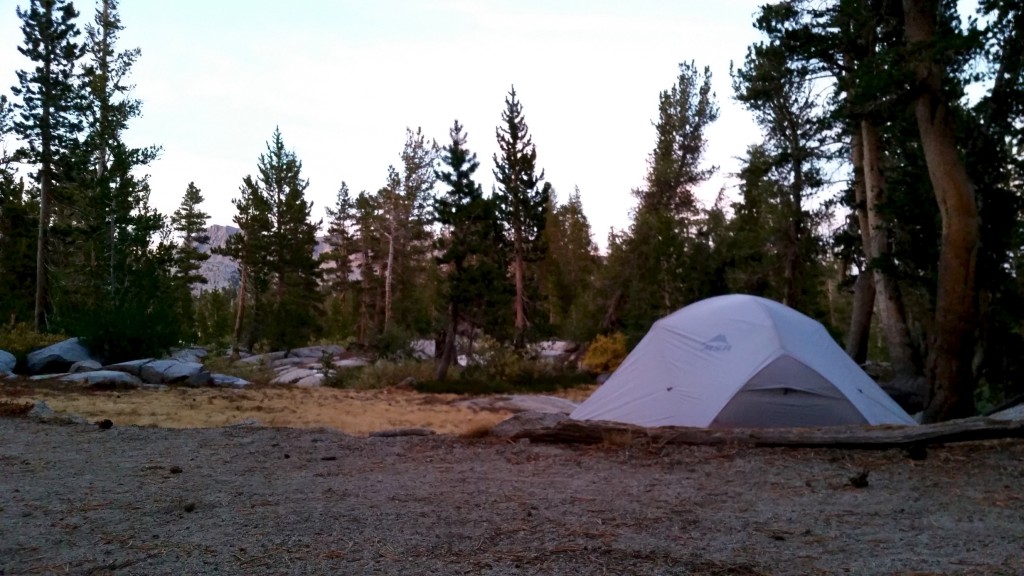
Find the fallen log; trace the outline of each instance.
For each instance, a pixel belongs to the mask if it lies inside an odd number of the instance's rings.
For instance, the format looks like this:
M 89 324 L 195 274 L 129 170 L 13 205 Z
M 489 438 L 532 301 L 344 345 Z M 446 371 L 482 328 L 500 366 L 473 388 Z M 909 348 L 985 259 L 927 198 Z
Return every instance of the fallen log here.
M 861 449 L 882 449 L 918 447 L 933 444 L 962 442 L 1024 437 L 1024 420 L 994 420 L 983 416 L 925 425 L 911 426 L 848 426 L 809 428 L 744 428 L 714 429 L 679 427 L 647 428 L 614 422 L 565 420 L 549 428 L 525 430 L 513 436 L 513 440 L 526 438 L 532 442 L 553 443 L 626 445 L 638 441 L 658 445 L 731 445 L 769 447 L 823 447 Z

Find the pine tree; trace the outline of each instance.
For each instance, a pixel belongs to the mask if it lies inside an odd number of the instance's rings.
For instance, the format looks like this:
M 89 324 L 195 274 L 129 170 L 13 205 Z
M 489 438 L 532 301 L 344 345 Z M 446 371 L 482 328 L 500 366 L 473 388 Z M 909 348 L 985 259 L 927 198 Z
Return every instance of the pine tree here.
M 580 191 L 578 187 L 569 196 L 564 204 L 558 206 L 553 191 L 550 197 L 547 221 L 544 231 L 546 254 L 542 264 L 544 283 L 544 299 L 550 325 L 560 337 L 583 341 L 588 341 L 596 335 L 599 312 L 593 287 L 600 263 L 597 247 L 593 241 L 591 227 L 583 209 Z
M 329 248 L 320 255 L 321 267 L 323 274 L 323 288 L 327 294 L 328 307 L 327 322 L 324 327 L 327 335 L 339 338 L 349 335 L 346 325 L 346 313 L 352 306 L 352 259 L 358 252 L 356 233 L 356 213 L 355 200 L 351 195 L 348 185 L 343 181 L 338 190 L 334 204 L 325 208 L 328 219 L 325 241 Z
M 83 337 L 96 354 L 108 359 L 157 354 L 182 340 L 183 335 L 171 272 L 174 266 L 174 246 L 167 241 L 166 218 L 149 205 L 150 189 L 146 176 L 139 173 L 159 154 L 157 147 L 135 148 L 124 142 L 129 122 L 141 114 L 141 103 L 130 96 L 129 76 L 140 50 L 117 51 L 118 35 L 123 29 L 115 0 L 101 0 L 92 22 L 86 25 L 85 57 L 81 77 L 84 87 L 81 111 L 86 122 L 82 140 L 70 148 L 67 190 L 62 202 L 54 205 L 54 264 L 52 290 L 55 320 L 66 330 Z
M 22 22 L 23 44 L 17 50 L 34 64 L 33 69 L 17 71 L 19 85 L 11 89 L 20 100 L 16 107 L 20 115 L 14 124 L 16 132 L 27 145 L 20 157 L 35 167 L 33 176 L 39 187 L 39 210 L 37 244 L 34 319 L 36 330 L 46 328 L 49 305 L 49 228 L 54 199 L 62 182 L 60 177 L 62 157 L 68 152 L 80 127 L 81 94 L 76 82 L 76 64 L 82 54 L 82 47 L 74 41 L 80 33 L 75 21 L 79 14 L 69 0 L 30 0 L 28 10 L 16 9 L 17 16 Z
M 617 237 L 613 246 L 622 253 L 609 258 L 611 264 L 610 281 L 618 286 L 609 296 L 609 309 L 605 316 L 605 329 L 612 318 L 621 323 L 629 338 L 635 340 L 646 332 L 653 321 L 686 304 L 709 295 L 709 287 L 697 279 L 714 277 L 709 273 L 694 274 L 709 264 L 694 247 L 701 243 L 701 213 L 693 190 L 714 172 L 715 168 L 702 166 L 707 127 L 718 118 L 718 109 L 711 88 L 711 73 L 706 67 L 701 73 L 693 63 L 682 63 L 679 68 L 679 76 L 672 88 L 661 93 L 659 99 L 659 118 L 656 124 L 656 143 L 650 158 L 646 186 L 633 192 L 638 201 L 629 231 Z
M 200 189 L 191 181 L 187 187 L 179 207 L 173 214 L 170 219 L 172 230 L 178 234 L 179 247 L 177 257 L 178 264 L 176 268 L 178 276 L 186 280 L 189 285 L 206 283 L 206 279 L 198 272 L 203 262 L 209 259 L 209 254 L 200 251 L 199 246 L 208 244 L 210 239 L 206 232 L 209 215 L 200 208 L 204 198 Z
M 233 237 L 223 252 L 236 259 L 241 269 L 243 282 L 240 291 L 235 334 L 235 349 L 247 347 L 264 337 L 272 348 L 290 348 L 306 344 L 320 329 L 319 263 L 313 253 L 317 243 L 316 232 L 321 223 L 310 221 L 312 206 L 303 195 L 309 183 L 300 175 L 302 166 L 295 153 L 286 149 L 280 130 L 276 130 L 258 161 L 259 177 L 246 176 L 240 189 L 240 197 L 233 201 L 237 211 L 235 222 L 241 232 Z M 248 332 L 243 342 L 242 330 L 246 314 L 250 315 Z
M 383 316 L 380 304 L 382 299 L 376 297 L 382 292 L 382 283 L 379 272 L 385 264 L 379 260 L 383 251 L 378 231 L 381 226 L 381 216 L 378 198 L 361 190 L 355 201 L 356 216 L 359 283 L 357 287 L 358 310 L 357 315 L 357 342 L 365 347 L 371 334 L 375 334 Z
M 0 95 L 0 277 L 5 279 L 0 285 L 0 323 L 10 321 L 11 324 L 29 321 L 33 315 L 35 261 L 38 209 L 36 200 L 25 187 L 24 182 L 17 179 L 13 164 L 13 158 L 6 146 L 12 134 L 11 115 L 12 109 L 6 96 Z
M 448 317 L 443 348 L 437 367 L 437 379 L 442 381 L 455 358 L 457 333 L 463 320 L 475 316 L 479 319 L 487 305 L 487 294 L 493 290 L 495 280 L 502 277 L 504 269 L 486 256 L 493 255 L 500 231 L 494 201 L 484 197 L 481 186 L 472 179 L 479 165 L 476 155 L 466 148 L 466 135 L 457 120 L 450 131 L 451 143 L 443 148 L 442 169 L 437 172 L 437 179 L 448 188 L 434 200 L 434 207 L 437 223 L 442 226 L 442 234 L 438 241 L 439 255 L 436 260 L 445 269 L 445 293 Z
M 514 303 L 514 346 L 519 349 L 523 348 L 529 321 L 528 306 L 528 263 L 538 260 L 543 256 L 543 232 L 551 189 L 549 184 L 541 185 L 544 175 L 543 170 L 537 175 L 536 168 L 536 153 L 522 109 L 513 86 L 505 101 L 506 107 L 502 114 L 502 124 L 495 130 L 500 152 L 494 156 L 495 167 L 494 174 L 498 184 L 497 200 L 499 217 L 504 227 L 515 294 Z
M 735 96 L 752 114 L 765 135 L 765 143 L 754 151 L 757 163 L 768 163 L 747 172 L 748 178 L 756 173 L 771 183 L 751 182 L 749 191 L 760 196 L 757 201 L 775 204 L 771 212 L 777 219 L 768 226 L 774 232 L 770 243 L 760 243 L 759 247 L 778 253 L 777 262 L 782 273 L 778 280 L 780 302 L 815 317 L 821 309 L 820 268 L 815 265 L 822 261 L 823 240 L 816 237 L 814 223 L 807 202 L 825 185 L 821 166 L 830 159 L 829 143 L 835 140 L 831 111 L 820 106 L 816 88 L 808 68 L 786 61 L 784 50 L 778 45 L 761 43 L 750 48 L 743 66 L 733 74 Z
M 209 254 L 200 250 L 199 246 L 208 244 L 210 239 L 206 232 L 209 215 L 199 208 L 203 201 L 201 190 L 195 186 L 194 182 L 189 182 L 179 207 L 170 218 L 171 228 L 178 236 L 174 254 L 175 267 L 172 277 L 176 295 L 180 302 L 180 320 L 183 332 L 190 342 L 199 335 L 196 303 L 192 294 L 193 288 L 197 285 L 207 284 L 207 280 L 200 272 L 203 263 L 209 259 Z

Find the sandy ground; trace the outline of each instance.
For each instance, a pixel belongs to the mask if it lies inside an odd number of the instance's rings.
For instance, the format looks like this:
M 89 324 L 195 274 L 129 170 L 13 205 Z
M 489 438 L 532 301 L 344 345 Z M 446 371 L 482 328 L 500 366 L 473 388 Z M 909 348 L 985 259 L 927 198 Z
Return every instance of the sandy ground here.
M 176 574 L 709 574 L 713 575 L 894 574 L 1024 574 L 1024 441 L 1004 441 L 931 448 L 927 460 L 913 461 L 900 452 L 627 446 L 575 447 L 460 439 L 452 436 L 381 438 L 352 437 L 333 430 L 241 427 L 195 429 L 47 424 L 20 418 L 0 418 L 0 574 Z M 849 478 L 868 469 L 868 487 L 853 488 Z

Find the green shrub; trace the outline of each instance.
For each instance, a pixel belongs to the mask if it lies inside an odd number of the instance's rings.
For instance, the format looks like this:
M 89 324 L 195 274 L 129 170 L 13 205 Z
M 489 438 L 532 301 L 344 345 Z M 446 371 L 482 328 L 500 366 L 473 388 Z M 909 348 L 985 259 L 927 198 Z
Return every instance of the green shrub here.
M 228 357 L 216 355 L 211 355 L 205 360 L 204 365 L 206 369 L 213 373 L 220 373 L 245 379 L 255 384 L 268 384 L 276 375 L 275 371 L 267 364 L 261 363 L 251 363 L 235 361 L 231 361 Z
M 449 373 L 449 378 L 443 381 L 432 380 L 418 381 L 414 386 L 415 390 L 425 393 L 442 393 L 466 395 L 505 394 L 517 394 L 524 393 L 533 394 L 550 393 L 569 388 L 589 385 L 594 382 L 589 375 L 574 371 L 557 371 L 537 376 L 524 376 L 511 380 L 498 380 L 481 377 L 472 368 Z
M 332 371 L 331 376 L 325 383 L 330 386 L 353 389 L 380 389 L 397 385 L 411 378 L 415 382 L 432 379 L 435 374 L 435 366 L 433 361 L 406 360 L 401 361 L 381 360 L 372 365 L 359 368 L 350 368 Z
M 19 323 L 12 326 L 5 326 L 0 329 L 0 350 L 5 350 L 21 360 L 30 352 L 66 340 L 67 336 L 61 334 L 39 333 L 28 323 Z
M 582 363 L 584 369 L 593 373 L 602 373 L 611 372 L 618 368 L 627 355 L 626 335 L 617 332 L 607 336 L 599 335 L 589 346 L 583 358 Z
M 393 326 L 377 335 L 372 339 L 371 346 L 377 353 L 378 357 L 382 359 L 394 361 L 408 359 L 412 357 L 413 351 L 411 346 L 412 336 L 406 331 L 401 328 Z

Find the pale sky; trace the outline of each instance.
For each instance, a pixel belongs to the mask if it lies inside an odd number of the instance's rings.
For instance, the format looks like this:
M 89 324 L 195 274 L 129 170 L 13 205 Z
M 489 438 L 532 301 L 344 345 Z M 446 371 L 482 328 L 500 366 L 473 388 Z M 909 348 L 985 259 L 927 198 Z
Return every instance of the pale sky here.
M 425 134 L 443 144 L 456 117 L 467 128 L 469 147 L 482 162 L 476 178 L 487 192 L 491 189 L 495 133 L 509 88 L 514 83 L 537 149 L 538 164 L 563 200 L 578 185 L 597 242 L 604 247 L 609 228 L 626 228 L 634 199 L 629 191 L 643 184 L 649 154 L 654 144 L 658 94 L 676 81 L 679 62 L 694 60 L 699 67 L 710 66 L 722 116 L 709 132 L 708 162 L 721 166 L 720 175 L 701 191 L 709 203 L 739 165 L 735 159 L 760 136 L 749 115 L 732 100 L 729 61 L 740 64 L 749 44 L 759 39 L 751 20 L 761 0 L 475 0 L 176 0 L 172 2 L 121 0 L 120 11 L 125 28 L 119 48 L 141 47 L 142 57 L 133 69 L 134 95 L 143 101 L 143 116 L 133 123 L 126 137 L 134 145 L 159 144 L 164 152 L 150 167 L 153 206 L 168 214 L 174 210 L 190 180 L 203 190 L 211 223 L 230 224 L 242 177 L 256 173 L 256 161 L 276 126 L 302 161 L 316 218 L 332 203 L 342 179 L 354 190 L 375 191 L 385 183 L 388 165 L 398 163 L 407 127 L 422 127 Z M 14 6 L 27 6 L 27 0 L 2 0 L 0 10 L 0 91 L 9 95 L 18 70 L 28 65 L 16 50 L 22 39 Z M 78 0 L 82 26 L 93 16 L 93 2 Z

